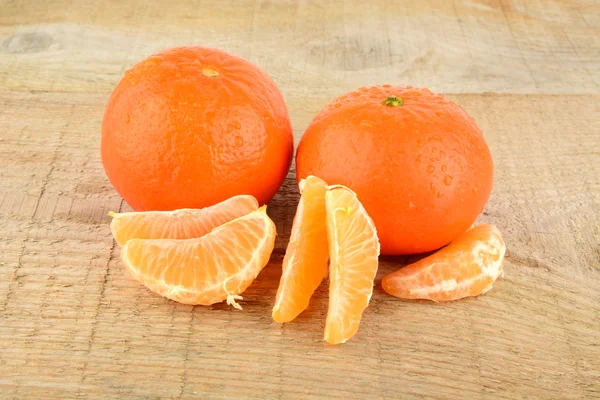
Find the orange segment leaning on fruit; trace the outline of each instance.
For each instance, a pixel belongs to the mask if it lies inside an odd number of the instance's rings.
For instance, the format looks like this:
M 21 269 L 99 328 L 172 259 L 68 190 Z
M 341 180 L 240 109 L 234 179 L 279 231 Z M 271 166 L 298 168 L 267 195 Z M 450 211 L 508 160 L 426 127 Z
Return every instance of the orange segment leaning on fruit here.
M 310 176 L 300 182 L 301 194 L 293 224 L 290 239 L 282 265 L 282 274 L 272 314 L 274 320 L 281 323 L 291 321 L 307 308 L 311 297 L 326 275 L 329 254 L 327 236 L 325 197 L 328 185 L 322 180 L 314 176 Z
M 324 339 L 331 344 L 343 343 L 355 335 L 358 329 L 363 312 L 367 307 L 373 292 L 373 283 L 378 267 L 378 258 L 380 251 L 380 247 L 375 226 L 354 192 L 342 186 L 338 185 L 330 187 L 326 194 L 327 226 L 330 256 L 329 279 L 329 304 L 326 322 Z
M 482 294 L 490 290 L 493 284 L 503 273 L 503 260 L 506 249 L 501 233 L 495 226 L 487 224 L 477 226 L 464 233 L 446 247 L 433 254 L 384 277 L 382 283 L 383 289 L 389 294 L 404 299 L 426 299 L 436 301 L 449 301 Z
M 184 239 L 201 237 L 220 225 L 247 214 L 258 209 L 258 201 L 251 195 L 238 195 L 212 206 L 201 209 L 182 209 L 171 211 L 158 211 L 118 213 L 110 212 L 109 216 L 114 217 L 110 225 L 113 236 L 118 244 L 122 246 L 130 239 Z
M 275 225 L 267 215 L 264 207 L 218 227 L 200 238 L 188 239 L 130 239 L 121 250 L 121 258 L 134 277 L 151 290 L 160 295 L 185 304 L 211 305 L 225 300 L 237 308 L 241 308 L 236 300 L 241 299 L 240 295 L 253 281 L 268 262 L 273 249 L 276 233 Z

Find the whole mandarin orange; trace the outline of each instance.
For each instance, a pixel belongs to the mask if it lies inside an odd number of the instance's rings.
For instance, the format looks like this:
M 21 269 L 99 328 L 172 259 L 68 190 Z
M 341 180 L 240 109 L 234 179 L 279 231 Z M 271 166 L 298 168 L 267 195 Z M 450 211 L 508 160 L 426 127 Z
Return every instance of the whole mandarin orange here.
M 357 193 L 358 197 L 375 223 L 381 244 L 382 254 L 406 254 L 427 252 L 444 246 L 468 229 L 482 211 L 490 195 L 493 178 L 493 164 L 490 152 L 483 135 L 473 119 L 459 106 L 446 98 L 427 89 L 399 86 L 385 85 L 359 89 L 337 98 L 317 115 L 306 130 L 299 144 L 296 159 L 298 180 L 314 174 L 329 183 L 345 185 Z
M 151 56 L 127 71 L 112 93 L 103 118 L 101 151 L 103 164 L 109 180 L 125 200 L 136 210 L 169 210 L 183 208 L 200 208 L 212 205 L 238 194 L 252 194 L 261 204 L 269 201 L 281 185 L 288 171 L 293 153 L 293 137 L 290 121 L 282 95 L 267 74 L 250 62 L 217 49 L 198 47 L 179 47 L 166 50 Z

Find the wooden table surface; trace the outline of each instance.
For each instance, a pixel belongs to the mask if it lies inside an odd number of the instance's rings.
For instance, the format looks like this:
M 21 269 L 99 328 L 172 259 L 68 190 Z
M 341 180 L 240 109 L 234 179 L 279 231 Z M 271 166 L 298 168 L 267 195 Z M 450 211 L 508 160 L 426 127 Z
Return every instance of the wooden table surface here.
M 305 1 L 182 1 L 172 5 L 164 1 L 72 1 L 0 0 L 0 399 L 64 399 L 75 398 L 130 399 L 215 398 L 262 399 L 346 398 L 351 399 L 433 398 L 504 399 L 531 398 L 600 398 L 600 3 L 596 1 L 532 1 L 526 0 L 309 2 Z M 386 295 L 378 284 L 358 334 L 345 345 L 334 347 L 322 342 L 327 300 L 326 285 L 318 290 L 310 308 L 296 322 L 280 326 L 269 318 L 297 199 L 293 170 L 268 209 L 279 231 L 273 259 L 246 293 L 243 312 L 221 304 L 210 307 L 184 306 L 152 294 L 130 277 L 119 259 L 119 249 L 112 240 L 107 212 L 130 210 L 104 177 L 99 151 L 101 117 L 109 94 L 126 69 L 157 50 L 183 43 L 214 46 L 251 60 L 270 73 L 286 97 L 297 142 L 312 117 L 337 95 L 364 85 L 390 83 L 429 87 L 445 93 L 475 117 L 492 148 L 496 169 L 494 190 L 480 221 L 494 223 L 503 231 L 508 248 L 504 278 L 485 296 L 447 304 L 403 302 Z M 382 258 L 378 278 L 408 262 L 409 258 Z

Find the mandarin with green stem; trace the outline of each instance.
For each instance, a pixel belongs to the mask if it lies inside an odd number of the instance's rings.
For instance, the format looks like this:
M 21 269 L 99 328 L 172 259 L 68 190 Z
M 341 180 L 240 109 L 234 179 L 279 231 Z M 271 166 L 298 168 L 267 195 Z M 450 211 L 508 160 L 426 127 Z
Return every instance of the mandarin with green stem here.
M 382 85 L 365 88 L 343 95 L 324 108 L 308 126 L 299 144 L 296 159 L 298 181 L 312 174 L 323 179 L 330 185 L 341 184 L 355 191 L 375 224 L 381 244 L 382 254 L 401 254 L 420 253 L 435 250 L 449 243 L 466 230 L 483 210 L 492 189 L 493 169 L 491 154 L 482 132 L 465 110 L 442 95 L 409 86 Z

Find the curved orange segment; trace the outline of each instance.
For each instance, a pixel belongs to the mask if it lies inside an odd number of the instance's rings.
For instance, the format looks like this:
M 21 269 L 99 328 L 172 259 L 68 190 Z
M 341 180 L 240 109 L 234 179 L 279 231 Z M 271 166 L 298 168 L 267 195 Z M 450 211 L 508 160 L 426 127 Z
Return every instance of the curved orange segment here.
M 238 195 L 212 206 L 200 209 L 183 209 L 171 211 L 154 211 L 118 213 L 110 212 L 109 216 L 114 217 L 110 225 L 113 236 L 118 244 L 122 246 L 129 240 L 136 238 L 143 239 L 185 239 L 201 237 L 220 225 L 247 214 L 258 209 L 258 201 L 251 195 Z
M 328 251 L 325 198 L 327 184 L 322 180 L 313 176 L 309 176 L 299 184 L 302 192 L 293 223 L 290 239 L 282 265 L 282 274 L 273 309 L 272 316 L 275 321 L 282 323 L 291 321 L 308 307 L 311 296 L 320 284 L 327 273 Z
M 121 258 L 134 277 L 151 290 L 160 295 L 181 303 L 208 305 L 225 301 L 241 309 L 235 300 L 242 298 L 240 294 L 248 287 L 268 262 L 273 249 L 276 233 L 275 225 L 267 215 L 264 207 L 258 210 L 220 226 L 200 238 L 179 240 L 175 239 L 130 239 L 121 250 Z
M 329 306 L 327 315 L 324 339 L 329 343 L 334 344 L 343 343 L 353 336 L 357 332 L 363 312 L 367 307 L 373 291 L 373 283 L 378 267 L 378 258 L 380 251 L 380 247 L 375 226 L 354 192 L 343 186 L 332 186 L 326 194 L 327 224 L 330 252 L 330 268 Z
M 426 299 L 436 301 L 450 301 L 482 294 L 490 290 L 493 284 L 503 273 L 503 260 L 506 249 L 501 233 L 495 226 L 486 224 L 471 228 L 446 247 L 431 255 L 417 262 L 385 276 L 382 282 L 383 289 L 389 294 L 404 299 Z

